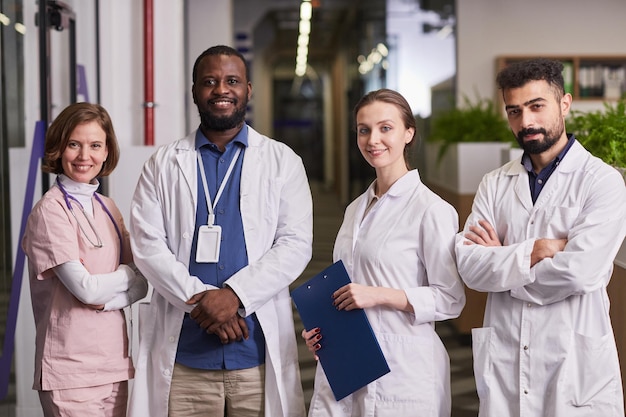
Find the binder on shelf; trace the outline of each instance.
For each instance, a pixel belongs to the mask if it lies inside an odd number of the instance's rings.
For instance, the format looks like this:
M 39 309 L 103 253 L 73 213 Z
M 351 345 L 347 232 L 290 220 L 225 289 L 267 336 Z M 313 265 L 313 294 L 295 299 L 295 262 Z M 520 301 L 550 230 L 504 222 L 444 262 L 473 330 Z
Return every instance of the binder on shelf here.
M 563 61 L 563 69 L 562 73 L 564 81 L 564 87 L 565 93 L 574 94 L 574 88 L 573 90 L 574 83 L 573 78 L 573 63 L 569 61 Z
M 341 287 L 351 282 L 342 260 L 340 260 L 325 269 L 292 291 L 291 295 L 306 330 L 319 327 L 322 335 L 321 349 L 316 352 L 337 402 L 338 401 L 391 371 L 369 322 L 364 310 L 360 309 L 347 311 L 343 310 L 339 311 L 333 304 L 332 294 Z

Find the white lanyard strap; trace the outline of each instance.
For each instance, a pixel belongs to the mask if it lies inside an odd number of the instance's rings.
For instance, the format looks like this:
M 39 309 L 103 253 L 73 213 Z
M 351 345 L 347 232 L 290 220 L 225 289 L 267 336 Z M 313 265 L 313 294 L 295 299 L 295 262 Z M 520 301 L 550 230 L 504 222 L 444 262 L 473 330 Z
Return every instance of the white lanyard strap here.
M 216 206 L 235 165 L 237 161 L 242 148 L 238 147 L 236 152 L 232 159 L 228 169 L 221 183 L 216 195 L 214 203 L 211 203 L 211 198 L 209 193 L 207 181 L 201 154 L 198 148 L 197 155 L 198 164 L 201 176 L 206 199 L 208 214 L 209 212 L 207 225 L 213 225 L 215 216 L 214 213 L 214 209 Z

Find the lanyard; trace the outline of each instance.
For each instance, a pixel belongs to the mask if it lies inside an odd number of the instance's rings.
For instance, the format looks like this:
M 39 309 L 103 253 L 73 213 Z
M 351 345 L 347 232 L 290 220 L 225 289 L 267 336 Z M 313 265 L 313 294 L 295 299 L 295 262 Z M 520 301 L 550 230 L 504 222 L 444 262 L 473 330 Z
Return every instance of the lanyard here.
M 208 219 L 207 224 L 211 227 L 214 223 L 215 216 L 214 214 L 214 210 L 229 178 L 240 154 L 242 148 L 238 147 L 236 152 L 232 159 L 228 169 L 220 185 L 215 198 L 215 202 L 211 203 L 211 198 L 209 193 L 207 181 L 201 154 L 198 148 L 197 155 L 198 165 L 206 198 L 208 214 Z

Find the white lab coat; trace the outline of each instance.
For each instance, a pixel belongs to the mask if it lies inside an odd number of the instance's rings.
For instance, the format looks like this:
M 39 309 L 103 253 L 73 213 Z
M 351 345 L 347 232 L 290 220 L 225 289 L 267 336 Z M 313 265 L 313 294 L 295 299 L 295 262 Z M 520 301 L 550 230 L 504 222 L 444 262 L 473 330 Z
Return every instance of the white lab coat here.
M 459 273 L 469 288 L 488 293 L 483 329 L 473 329 L 474 370 L 480 402 L 480 416 L 624 417 L 623 398 L 619 364 L 609 313 L 609 301 L 606 290 L 612 271 L 614 258 L 626 234 L 626 191 L 623 179 L 616 170 L 595 158 L 576 141 L 545 185 L 534 206 L 531 199 L 528 176 L 519 159 L 485 175 L 480 185 L 464 230 L 483 218 L 493 225 L 504 247 L 489 247 L 464 244 L 462 233 L 457 236 L 456 250 Z M 530 255 L 536 238 L 568 238 L 565 250 L 530 267 Z
M 305 413 L 300 378 L 289 286 L 304 269 L 311 257 L 312 247 L 312 203 L 309 185 L 301 159 L 286 145 L 261 135 L 248 126 L 249 145 L 245 150 L 241 177 L 240 204 L 249 265 L 229 278 L 228 284 L 240 298 L 246 316 L 256 312 L 266 340 L 265 415 L 269 417 L 302 417 Z M 131 206 L 131 243 L 136 264 L 155 289 L 149 305 L 143 305 L 140 314 L 140 343 L 134 384 L 130 400 L 129 417 L 167 417 L 171 377 L 184 313 L 192 309 L 184 303 L 193 295 L 211 288 L 189 274 L 188 265 L 194 231 L 197 194 L 197 164 L 194 132 L 185 138 L 158 149 L 144 165 Z
M 454 255 L 454 239 L 458 229 L 458 216 L 455 209 L 421 183 L 418 172 L 414 170 L 404 175 L 381 198 L 363 219 L 366 207 L 374 195 L 373 186 L 348 206 L 335 243 L 334 260 L 342 259 L 353 282 L 371 286 L 389 287 L 404 290 L 414 310 L 414 314 L 381 307 L 365 308 L 366 314 L 392 371 L 338 402 L 334 398 L 321 366 L 317 366 L 314 391 L 309 412 L 310 417 L 346 416 L 391 417 L 450 417 L 451 402 L 449 358 L 445 348 L 434 329 L 434 322 L 454 318 L 460 314 L 465 302 L 463 285 L 457 273 Z

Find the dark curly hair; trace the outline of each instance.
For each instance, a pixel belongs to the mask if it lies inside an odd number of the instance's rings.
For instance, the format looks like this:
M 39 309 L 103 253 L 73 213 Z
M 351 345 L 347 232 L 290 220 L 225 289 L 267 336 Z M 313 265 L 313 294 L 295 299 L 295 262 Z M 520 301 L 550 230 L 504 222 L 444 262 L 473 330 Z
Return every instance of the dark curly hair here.
M 499 72 L 496 79 L 496 83 L 503 94 L 507 90 L 521 87 L 531 81 L 545 80 L 553 90 L 558 101 L 565 94 L 564 87 L 564 81 L 562 73 L 563 69 L 563 65 L 560 61 L 543 58 L 537 58 L 528 60 L 516 62 L 509 65 Z

